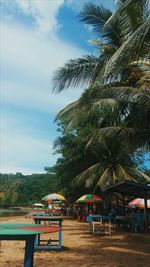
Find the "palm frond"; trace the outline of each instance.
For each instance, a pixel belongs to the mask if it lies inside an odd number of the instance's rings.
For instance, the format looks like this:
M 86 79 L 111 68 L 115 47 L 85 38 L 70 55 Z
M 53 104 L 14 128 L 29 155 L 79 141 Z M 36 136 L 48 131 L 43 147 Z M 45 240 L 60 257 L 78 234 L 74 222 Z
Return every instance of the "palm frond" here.
M 99 81 L 99 80 L 104 78 L 103 77 L 104 72 L 107 59 L 106 53 L 104 57 L 102 54 L 99 58 L 98 63 L 97 63 L 93 72 L 91 76 L 90 87 L 94 87 Z
M 117 138 L 121 137 L 122 139 L 122 137 L 127 138 L 129 136 L 134 134 L 134 130 L 131 128 L 123 126 L 111 126 L 109 127 L 104 127 L 97 130 L 95 134 L 94 132 L 92 136 L 90 139 L 90 141 L 88 145 L 87 146 L 90 144 L 93 144 L 99 140 L 101 136 L 105 137 L 105 140 L 113 140 L 115 141 L 116 136 Z
M 117 47 L 119 47 L 120 43 L 120 28 L 118 23 L 115 23 L 115 25 L 110 25 L 112 26 L 108 29 L 104 31 L 103 29 L 105 24 L 108 20 L 112 14 L 112 13 L 109 9 L 105 8 L 101 5 L 98 6 L 92 3 L 89 3 L 85 5 L 83 11 L 80 13 L 81 21 L 93 27 L 93 28 L 101 37 L 106 43 L 110 43 Z
M 93 28 L 99 35 L 103 29 L 104 26 L 106 22 L 110 17 L 112 14 L 112 13 L 109 9 L 105 8 L 101 5 L 98 5 L 98 6 L 92 3 L 89 3 L 85 5 L 83 9 L 80 13 L 81 22 L 83 22 L 87 24 L 92 25 Z
M 105 136 L 106 135 L 104 135 L 100 133 L 98 132 L 100 131 L 95 130 L 97 131 L 92 132 L 91 137 L 90 136 L 89 140 L 86 145 L 85 149 L 89 149 L 90 147 L 93 148 L 94 148 L 96 144 L 97 147 L 100 147 L 101 151 L 102 154 L 103 152 L 103 158 L 107 157 L 106 156 L 106 155 L 110 157 L 111 157 L 111 152 L 107 142 L 107 140 Z M 101 129 L 100 130 L 101 132 Z M 100 150 L 99 151 L 100 153 Z
M 79 100 L 78 100 L 76 101 L 75 101 L 71 103 L 61 110 L 57 115 L 55 119 L 55 121 L 58 120 L 62 119 L 64 117 L 68 117 L 70 113 L 76 112 L 74 111 L 77 110 L 79 102 Z
M 114 184 L 117 180 L 117 177 L 115 173 L 115 171 L 113 171 L 112 174 L 112 180 Z
M 122 137 L 122 136 L 124 137 L 130 135 L 134 133 L 133 129 L 125 126 L 125 125 L 121 126 L 114 126 L 106 127 L 99 129 L 99 134 L 102 134 L 109 139 L 112 139 L 116 137 L 116 136 L 119 137 L 119 136 Z
M 104 80 L 109 78 L 108 77 L 113 75 L 111 74 L 121 73 L 120 70 L 122 70 L 124 67 L 129 65 L 132 61 L 141 59 L 140 58 L 140 57 L 145 58 L 150 58 L 150 53 L 149 55 L 150 49 L 150 37 L 149 39 L 150 33 L 150 18 L 148 18 L 135 32 L 130 35 L 127 39 L 114 54 L 108 62 L 105 69 L 104 76 Z
M 105 24 L 104 26 L 104 30 L 108 29 L 111 25 L 111 24 L 116 22 L 117 20 L 122 18 L 122 20 L 125 26 L 125 27 L 122 28 L 128 31 L 128 32 L 124 33 L 128 35 L 130 31 L 130 33 L 131 33 L 139 27 L 139 25 L 141 25 L 145 19 L 146 14 L 147 16 L 148 5 L 148 1 L 146 0 L 136 0 L 138 1 L 132 0 L 127 0 L 123 2 L 122 3 L 119 7 L 116 12 L 112 14 L 112 15 Z M 129 21 L 131 25 L 131 29 L 129 32 Z M 126 19 L 125 17 L 126 14 Z
M 108 86 L 101 87 L 101 89 L 97 95 L 98 98 L 98 94 L 100 98 L 106 98 L 106 97 L 115 99 L 116 100 L 121 102 L 132 103 L 143 106 L 149 108 L 150 106 L 150 92 L 148 91 L 143 90 L 139 88 L 134 88 L 126 86 L 112 86 L 110 85 Z
M 128 168 L 128 172 L 133 179 L 133 176 L 135 181 L 136 181 L 145 183 L 150 182 L 150 177 L 142 172 L 134 168 L 130 168 L 132 167 Z
M 125 169 L 121 164 L 117 164 L 116 169 L 117 169 L 117 173 L 118 177 L 122 179 L 123 180 L 131 180 L 131 177 L 130 176 Z
M 102 189 L 111 184 L 112 180 L 112 173 L 110 168 L 109 167 L 107 168 L 103 171 L 99 177 L 97 184 L 98 187 L 99 185 L 102 190 L 104 190 Z
M 73 130 L 74 129 L 76 129 L 79 124 L 80 117 L 78 114 L 78 117 L 75 113 L 74 116 L 71 117 L 70 120 L 67 125 L 65 129 L 65 131 L 66 133 Z
M 137 61 L 131 62 L 131 67 L 132 65 L 135 69 L 135 70 L 139 72 L 139 76 L 140 76 L 138 81 L 137 82 L 137 87 L 143 90 L 149 90 L 150 88 L 150 61 L 146 60 L 141 60 L 143 61 Z
M 89 187 L 93 185 L 94 182 L 97 178 L 101 169 L 103 169 L 103 165 L 102 163 L 98 163 L 96 164 L 95 164 L 91 166 L 84 171 L 74 178 L 72 183 L 75 185 L 76 184 L 84 184 Z
M 59 68 L 59 69 L 55 71 L 53 78 L 53 91 L 59 92 L 66 88 L 73 87 L 82 86 L 80 85 L 86 84 L 88 85 L 91 79 L 91 77 L 97 63 L 98 63 L 98 59 L 94 56 L 86 55 L 82 57 L 84 58 L 79 58 L 71 60 L 68 61 L 64 66 L 65 67 Z
M 117 164 L 113 169 L 109 168 L 106 168 L 99 178 L 97 185 L 99 185 L 103 191 L 105 188 L 105 187 L 109 186 L 117 182 L 128 180 L 130 181 L 137 182 L 137 181 L 143 183 L 141 182 L 145 183 L 150 182 L 150 177 L 147 175 L 132 167 L 126 167 L 126 168 L 122 165 L 121 164 Z
M 89 117 L 93 114 L 94 117 L 94 114 L 99 114 L 99 120 L 98 125 L 100 126 L 102 123 L 103 118 L 107 119 L 108 115 L 110 117 L 110 121 L 112 119 L 116 112 L 118 108 L 118 101 L 113 98 L 98 98 L 100 99 L 95 99 L 91 100 L 90 104 L 89 109 L 87 112 L 87 116 L 89 116 Z M 111 117 L 110 115 L 111 113 Z

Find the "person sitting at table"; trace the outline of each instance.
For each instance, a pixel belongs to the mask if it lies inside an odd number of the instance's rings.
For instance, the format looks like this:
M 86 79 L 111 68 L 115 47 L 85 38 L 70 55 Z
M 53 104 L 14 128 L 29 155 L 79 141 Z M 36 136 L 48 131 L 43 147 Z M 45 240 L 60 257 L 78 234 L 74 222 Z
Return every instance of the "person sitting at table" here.
M 118 216 L 119 211 L 118 213 L 118 207 L 117 206 L 113 206 L 110 213 L 109 212 L 109 217 L 112 223 L 114 224 L 115 218 L 117 214 Z
M 82 217 L 82 210 L 79 206 L 77 213 L 77 221 L 81 221 Z
M 142 231 L 144 223 L 144 215 L 143 210 L 138 209 L 140 208 L 135 208 L 134 212 L 132 213 L 131 220 L 131 228 L 132 232 L 136 232 L 134 233 L 140 232 Z

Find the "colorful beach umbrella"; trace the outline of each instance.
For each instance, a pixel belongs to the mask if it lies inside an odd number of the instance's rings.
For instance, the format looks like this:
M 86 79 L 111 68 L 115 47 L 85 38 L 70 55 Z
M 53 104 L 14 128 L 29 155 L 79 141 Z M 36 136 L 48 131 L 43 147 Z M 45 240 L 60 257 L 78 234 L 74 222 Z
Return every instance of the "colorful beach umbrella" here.
M 143 208 L 145 207 L 144 200 L 145 199 L 137 198 L 135 199 L 128 203 L 130 204 L 127 204 L 131 207 L 136 208 L 136 207 Z M 147 207 L 150 208 L 150 199 L 148 200 L 147 201 Z
M 55 193 L 51 194 L 49 194 L 42 198 L 42 200 L 48 202 L 48 203 L 52 203 L 56 201 L 65 201 L 66 200 L 65 197 L 59 194 Z
M 97 202 L 102 201 L 102 198 L 96 195 L 92 194 L 88 194 L 84 195 L 77 200 L 76 203 L 93 203 Z

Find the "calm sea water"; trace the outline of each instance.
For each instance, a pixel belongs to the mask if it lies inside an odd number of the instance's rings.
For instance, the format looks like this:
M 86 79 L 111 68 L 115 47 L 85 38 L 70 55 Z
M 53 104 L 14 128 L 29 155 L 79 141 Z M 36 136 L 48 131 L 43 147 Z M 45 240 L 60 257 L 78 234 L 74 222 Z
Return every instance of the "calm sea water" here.
M 11 217 L 25 215 L 29 213 L 29 211 L 25 210 L 23 210 L 23 211 L 19 209 L 15 209 L 11 208 L 12 209 L 0 209 L 0 217 Z

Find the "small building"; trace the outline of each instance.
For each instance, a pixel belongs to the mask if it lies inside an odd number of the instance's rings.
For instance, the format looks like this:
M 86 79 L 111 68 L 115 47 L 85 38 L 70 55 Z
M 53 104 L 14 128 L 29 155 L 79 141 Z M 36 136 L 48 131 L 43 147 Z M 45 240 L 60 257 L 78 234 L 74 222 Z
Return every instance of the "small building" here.
M 46 207 L 42 204 L 40 203 L 37 203 L 33 204 L 33 209 L 36 210 L 42 210 Z

